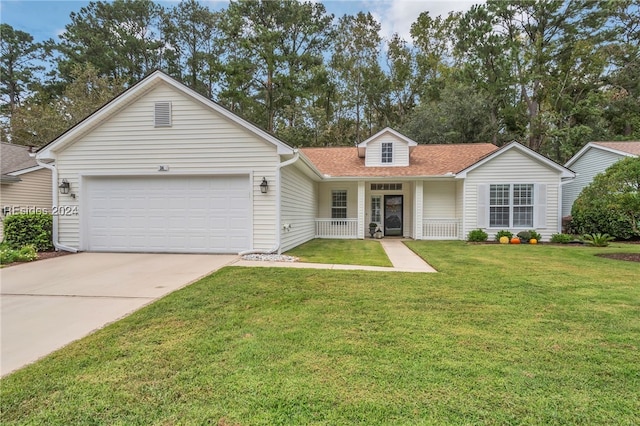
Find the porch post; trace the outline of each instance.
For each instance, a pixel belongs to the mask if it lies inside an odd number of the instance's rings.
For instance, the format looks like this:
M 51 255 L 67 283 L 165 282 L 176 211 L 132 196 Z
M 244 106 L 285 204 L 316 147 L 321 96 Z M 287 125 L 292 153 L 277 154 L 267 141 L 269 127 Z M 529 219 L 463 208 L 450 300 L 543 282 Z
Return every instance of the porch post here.
M 358 200 L 357 223 L 357 239 L 365 239 L 365 213 L 366 209 L 365 196 L 365 181 L 358 181 Z
M 414 239 L 419 240 L 423 239 L 423 193 L 424 195 L 423 186 L 423 181 L 415 181 L 414 207 L 413 211 L 414 223 Z

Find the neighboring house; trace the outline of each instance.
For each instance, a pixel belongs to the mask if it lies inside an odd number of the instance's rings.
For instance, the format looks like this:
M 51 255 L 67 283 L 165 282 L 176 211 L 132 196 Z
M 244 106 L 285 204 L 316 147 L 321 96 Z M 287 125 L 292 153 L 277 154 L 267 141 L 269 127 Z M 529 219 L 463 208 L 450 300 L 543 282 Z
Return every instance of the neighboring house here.
M 602 173 L 609 167 L 615 163 L 626 157 L 636 157 L 640 156 L 640 141 L 630 141 L 626 142 L 591 142 L 586 145 L 564 165 L 576 173 L 575 179 L 565 184 L 563 189 L 562 210 L 563 217 L 570 215 L 573 204 L 583 189 L 591 183 L 596 175 Z
M 98 251 L 187 252 L 223 253 L 249 251 L 285 251 L 313 238 L 366 238 L 370 221 L 379 224 L 386 236 L 403 236 L 416 239 L 464 239 L 470 230 L 480 227 L 492 234 L 502 229 L 519 230 L 536 228 L 546 239 L 560 230 L 561 181 L 574 177 L 571 171 L 515 142 L 499 149 L 492 144 L 420 145 L 391 129 L 385 129 L 355 147 L 294 149 L 280 140 L 160 72 L 156 71 L 39 151 L 38 159 L 55 161 L 54 187 L 66 180 L 70 186 L 69 195 L 57 194 L 54 203 L 68 208 L 69 214 L 57 216 L 57 244 L 60 248 Z
M 1 217 L 0 226 L 0 240 L 3 240 L 3 226 L 4 218 L 12 213 L 33 212 L 39 211 L 50 213 L 52 208 L 52 190 L 51 171 L 37 164 L 30 147 L 1 142 L 0 147 L 0 213 Z

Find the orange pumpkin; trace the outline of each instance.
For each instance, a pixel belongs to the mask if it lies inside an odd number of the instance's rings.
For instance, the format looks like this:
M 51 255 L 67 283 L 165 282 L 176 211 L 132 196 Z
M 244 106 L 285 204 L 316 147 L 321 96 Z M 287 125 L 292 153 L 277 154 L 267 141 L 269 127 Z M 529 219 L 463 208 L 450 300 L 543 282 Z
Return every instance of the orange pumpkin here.
M 519 238 L 517 237 L 513 237 L 510 241 L 511 244 L 520 244 L 521 242 Z

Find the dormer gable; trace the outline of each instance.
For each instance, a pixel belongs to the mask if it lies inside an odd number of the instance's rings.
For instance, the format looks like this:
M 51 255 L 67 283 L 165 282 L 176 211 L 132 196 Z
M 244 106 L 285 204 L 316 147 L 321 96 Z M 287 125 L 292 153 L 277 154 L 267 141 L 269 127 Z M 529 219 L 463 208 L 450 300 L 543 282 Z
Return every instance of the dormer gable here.
M 414 146 L 418 146 L 416 142 L 394 130 L 390 128 L 386 128 L 357 145 L 358 156 L 365 159 L 365 166 L 370 167 L 388 167 L 409 166 L 410 162 L 410 153 Z

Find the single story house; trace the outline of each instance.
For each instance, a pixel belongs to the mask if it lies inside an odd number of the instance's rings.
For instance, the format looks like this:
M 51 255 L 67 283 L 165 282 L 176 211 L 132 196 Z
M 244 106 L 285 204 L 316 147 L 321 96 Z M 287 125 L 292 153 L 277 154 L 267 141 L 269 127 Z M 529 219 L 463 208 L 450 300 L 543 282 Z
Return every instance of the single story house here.
M 4 238 L 3 231 L 4 219 L 9 215 L 17 213 L 39 212 L 52 213 L 52 182 L 51 171 L 44 167 L 37 164 L 34 153 L 30 147 L 2 142 L 0 146 L 0 168 L 1 172 L 0 179 L 0 241 Z
M 535 229 L 546 239 L 560 230 L 560 206 L 562 182 L 575 176 L 570 170 L 515 142 L 500 148 L 490 144 L 421 145 L 392 129 L 386 128 L 355 147 L 296 149 L 159 71 L 153 73 L 38 151 L 37 159 L 54 163 L 54 186 L 65 186 L 65 194 L 57 194 L 54 203 L 67 209 L 54 222 L 58 248 L 90 251 L 224 253 L 256 251 L 271 252 L 285 251 L 313 238 L 366 238 L 370 222 L 379 225 L 386 236 L 401 236 L 416 239 L 465 239 L 470 229 L 485 228 L 491 235 L 502 229 L 518 230 Z
M 567 182 L 563 189 L 562 206 L 562 217 L 571 215 L 571 211 L 573 204 L 583 189 L 591 183 L 596 175 L 602 173 L 609 167 L 615 163 L 626 157 L 636 157 L 640 156 L 640 141 L 629 141 L 625 142 L 591 142 L 587 144 L 564 165 L 576 173 L 576 178 Z

